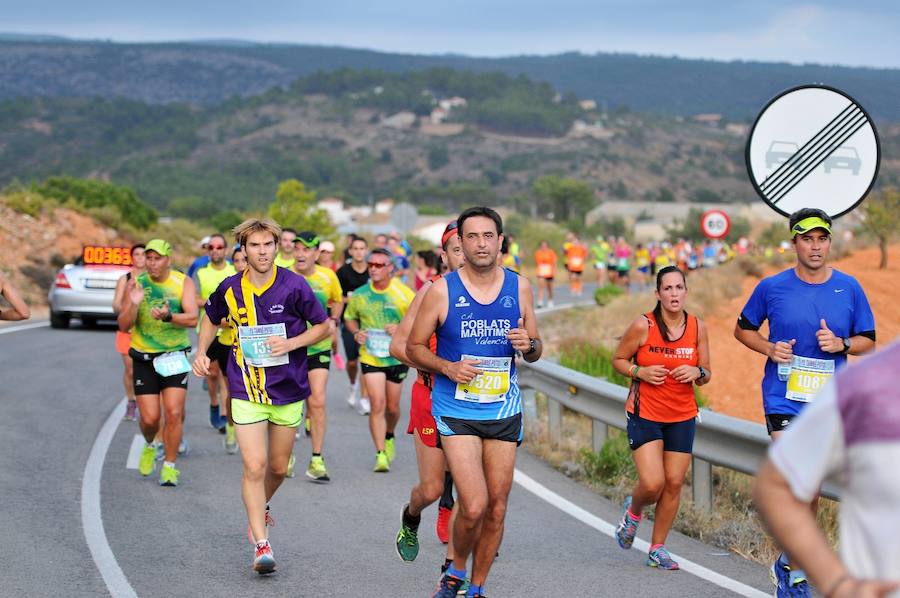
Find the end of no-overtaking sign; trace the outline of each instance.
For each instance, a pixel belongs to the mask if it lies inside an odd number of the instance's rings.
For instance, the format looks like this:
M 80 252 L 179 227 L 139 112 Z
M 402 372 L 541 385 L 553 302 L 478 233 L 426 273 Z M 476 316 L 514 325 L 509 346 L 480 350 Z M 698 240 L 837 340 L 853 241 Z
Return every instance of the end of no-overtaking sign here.
M 773 98 L 762 110 L 751 129 L 745 152 L 745 158 L 751 182 L 759 195 L 773 209 L 786 217 L 802 208 L 819 208 L 835 219 L 850 211 L 863 201 L 873 186 L 878 174 L 881 156 L 879 138 L 872 119 L 859 103 L 843 91 L 824 85 L 806 85 L 787 90 Z

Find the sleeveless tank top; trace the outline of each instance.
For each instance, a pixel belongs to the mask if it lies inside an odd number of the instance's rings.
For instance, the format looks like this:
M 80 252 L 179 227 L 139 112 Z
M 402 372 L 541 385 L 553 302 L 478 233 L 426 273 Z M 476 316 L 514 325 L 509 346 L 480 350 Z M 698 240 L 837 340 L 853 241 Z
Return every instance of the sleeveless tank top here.
M 436 331 L 438 356 L 451 362 L 458 362 L 465 357 L 481 360 L 477 367 L 485 372 L 466 385 L 457 384 L 441 374 L 435 374 L 432 395 L 432 414 L 437 417 L 451 417 L 468 420 L 495 420 L 514 416 L 521 412 L 521 401 L 515 364 L 515 351 L 507 338 L 508 331 L 515 327 L 521 314 L 519 300 L 518 275 L 505 269 L 502 287 L 495 300 L 489 304 L 478 303 L 469 293 L 456 271 L 446 275 L 449 305 L 445 321 Z
M 668 375 L 664 383 L 658 386 L 638 381 L 633 382 L 626 406 L 628 412 L 648 420 L 665 423 L 678 422 L 688 420 L 696 416 L 698 412 L 692 383 L 680 383 Z M 635 363 L 640 366 L 661 365 L 671 370 L 683 364 L 697 366 L 699 361 L 698 348 L 698 322 L 696 317 L 687 314 L 687 321 L 684 332 L 679 339 L 672 341 L 664 340 L 654 316 L 651 312 L 643 315 L 649 322 L 648 338 L 644 344 L 640 346 L 635 356 Z
M 181 301 L 186 276 L 179 271 L 171 270 L 168 277 L 163 282 L 154 282 L 146 271 L 136 277 L 137 282 L 144 290 L 144 297 L 138 308 L 138 315 L 132 331 L 131 348 L 142 353 L 154 354 L 175 351 L 190 348 L 190 342 L 187 329 L 176 325 L 153 318 L 150 314 L 151 308 L 168 304 L 169 311 L 174 314 L 183 312 Z

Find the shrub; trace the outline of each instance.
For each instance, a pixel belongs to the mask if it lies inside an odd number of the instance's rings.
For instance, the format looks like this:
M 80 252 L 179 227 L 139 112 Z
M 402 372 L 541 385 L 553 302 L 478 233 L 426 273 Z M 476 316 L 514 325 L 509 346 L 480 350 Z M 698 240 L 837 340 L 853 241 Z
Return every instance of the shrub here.
M 608 438 L 598 453 L 584 448 L 579 451 L 578 461 L 584 469 L 585 475 L 589 480 L 598 481 L 604 484 L 616 484 L 620 478 L 636 478 L 636 472 L 626 434 L 619 433 L 613 435 Z
M 612 352 L 604 347 L 592 344 L 586 341 L 575 341 L 562 347 L 559 361 L 560 365 L 595 377 L 601 377 L 612 383 L 626 387 L 630 386 L 630 379 L 614 370 L 612 363 Z
M 625 293 L 621 287 L 614 285 L 605 285 L 605 286 L 597 288 L 594 293 L 594 299 L 598 306 L 603 306 L 608 305 L 613 299 Z

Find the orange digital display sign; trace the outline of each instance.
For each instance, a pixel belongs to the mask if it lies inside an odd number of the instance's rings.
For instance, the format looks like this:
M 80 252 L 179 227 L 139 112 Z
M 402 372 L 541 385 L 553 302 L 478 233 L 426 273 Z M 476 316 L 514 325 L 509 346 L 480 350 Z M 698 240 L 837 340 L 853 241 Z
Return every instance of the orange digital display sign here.
M 84 265 L 107 265 L 128 266 L 132 266 L 131 251 L 131 247 L 94 246 L 90 245 L 84 247 L 82 256 Z

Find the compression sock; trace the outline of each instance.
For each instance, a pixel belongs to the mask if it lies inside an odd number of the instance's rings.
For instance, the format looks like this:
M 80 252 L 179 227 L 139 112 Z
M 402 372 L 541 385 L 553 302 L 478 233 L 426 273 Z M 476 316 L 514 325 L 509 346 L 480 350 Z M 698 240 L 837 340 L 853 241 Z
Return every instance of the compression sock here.
M 453 488 L 453 480 L 450 472 L 445 472 L 444 481 L 444 489 L 440 499 L 439 506 L 452 509 L 455 503 L 452 492 Z

